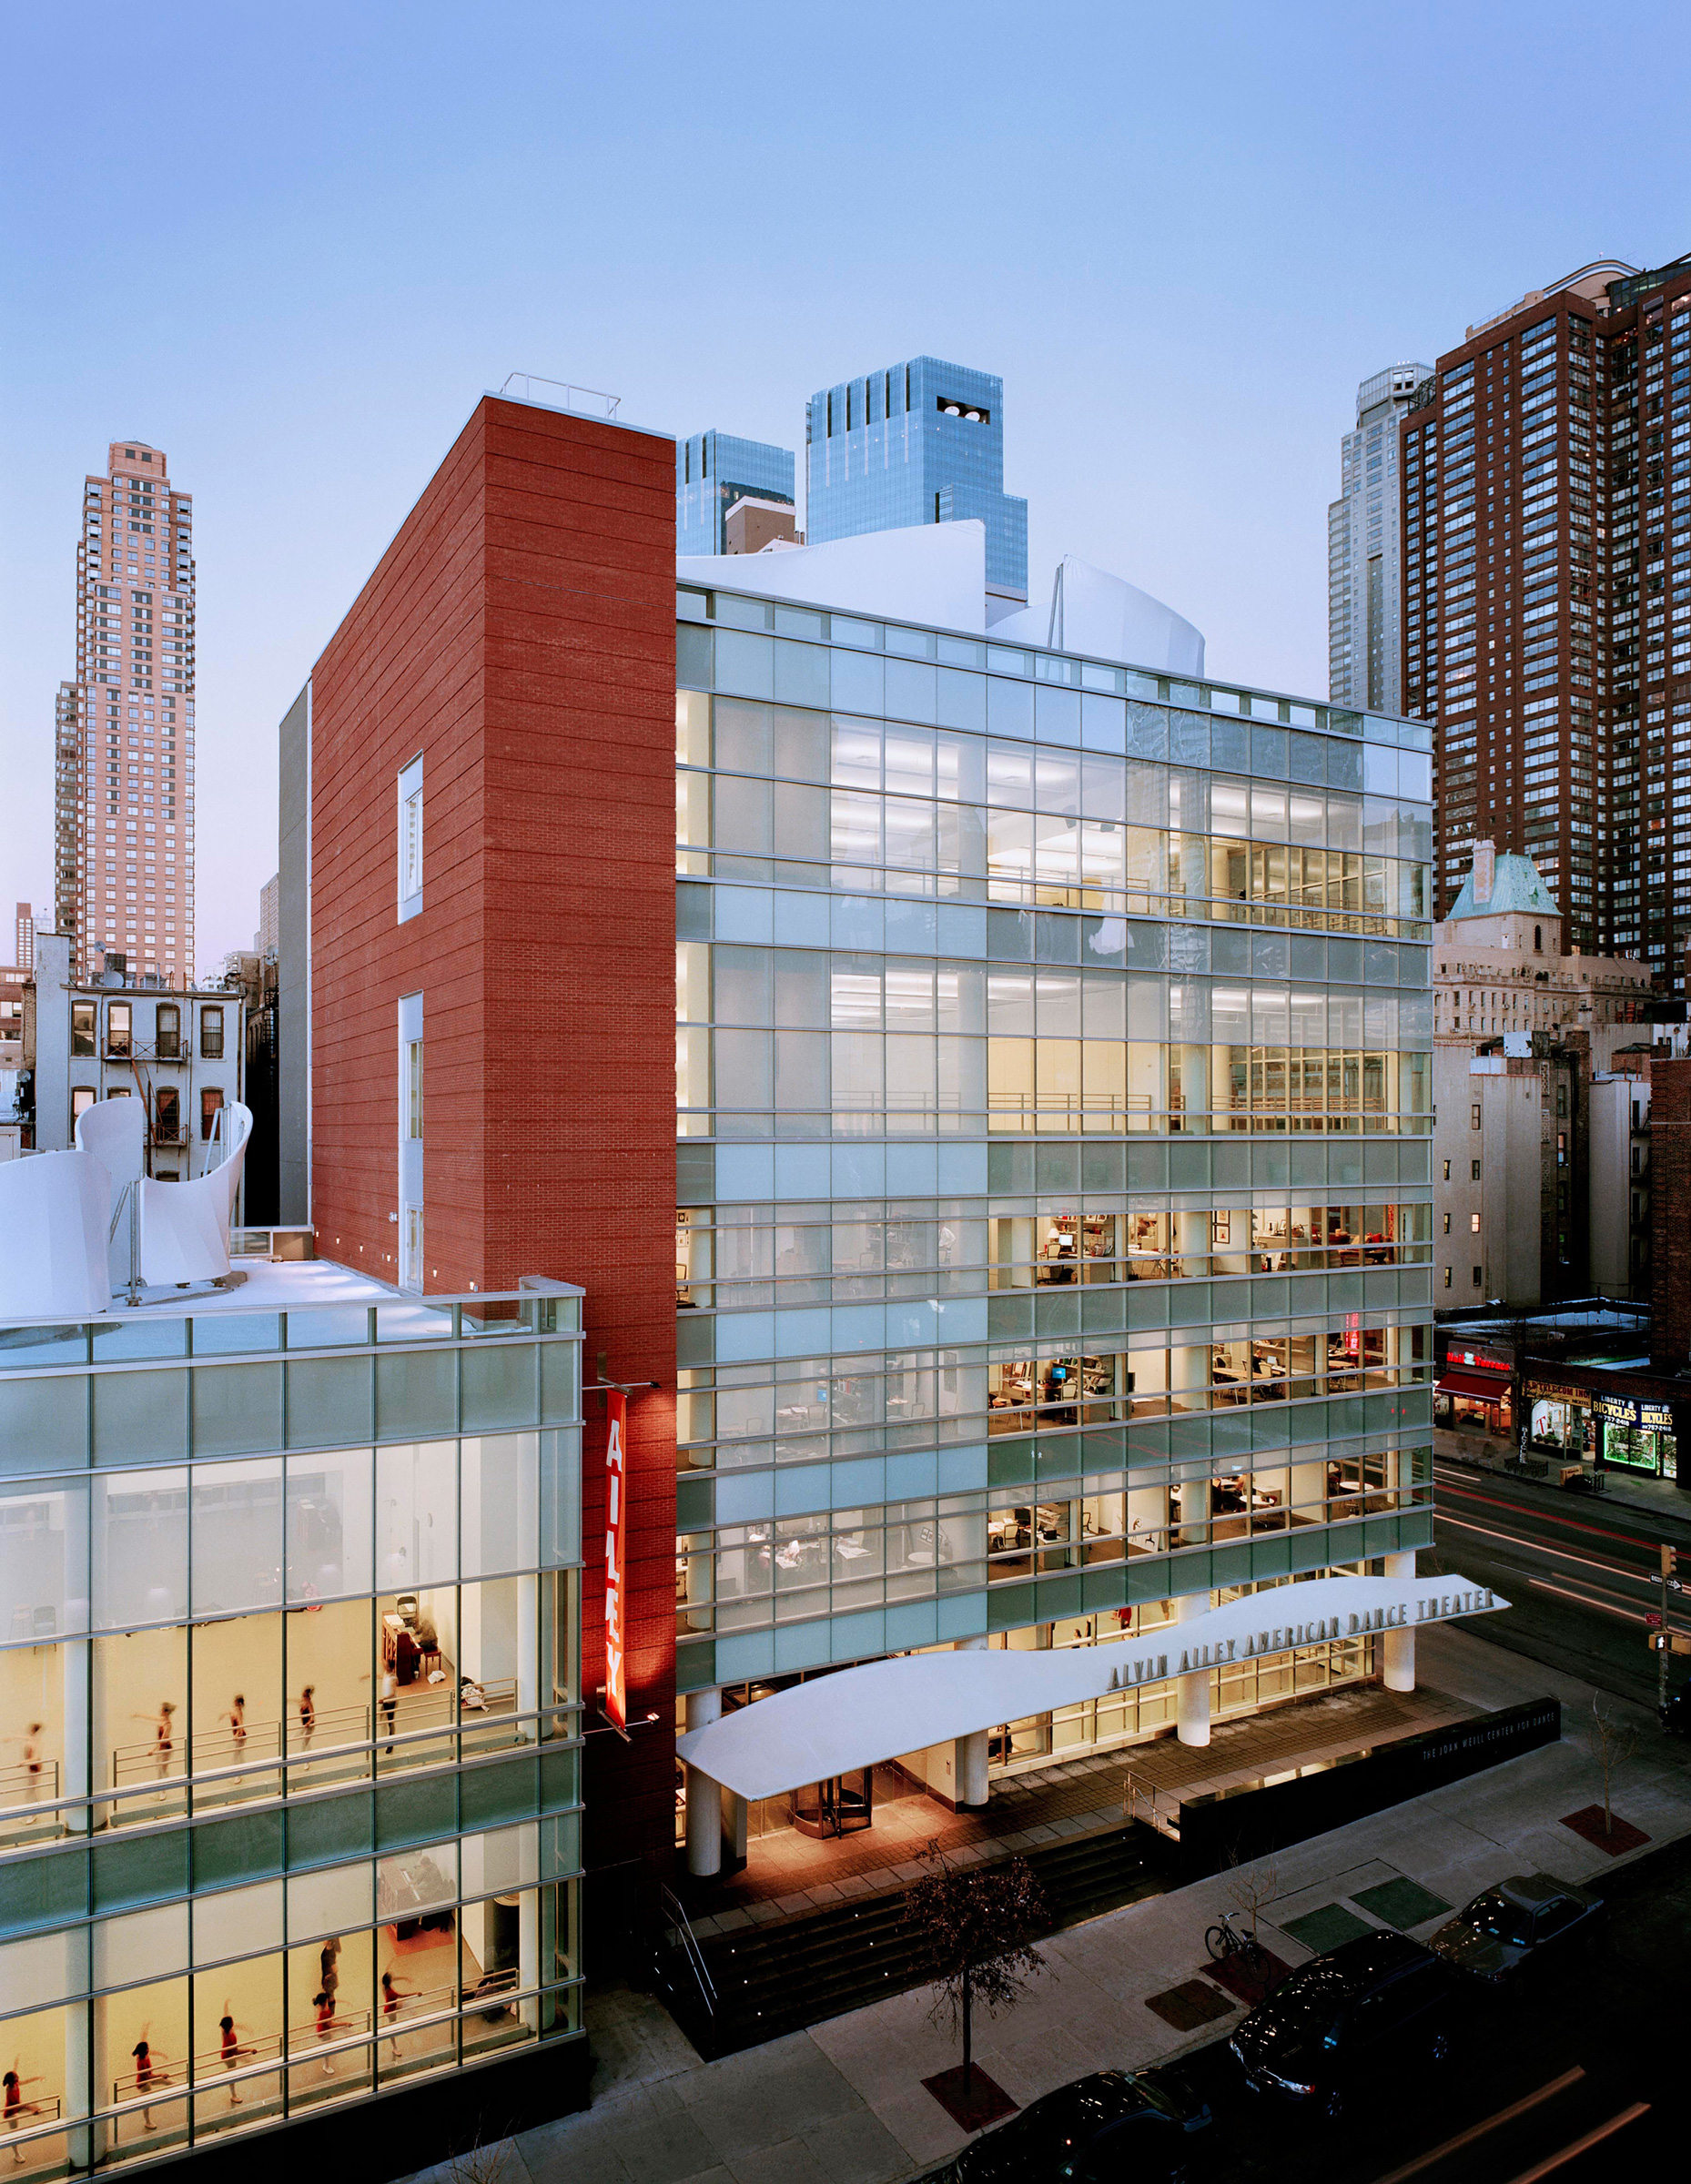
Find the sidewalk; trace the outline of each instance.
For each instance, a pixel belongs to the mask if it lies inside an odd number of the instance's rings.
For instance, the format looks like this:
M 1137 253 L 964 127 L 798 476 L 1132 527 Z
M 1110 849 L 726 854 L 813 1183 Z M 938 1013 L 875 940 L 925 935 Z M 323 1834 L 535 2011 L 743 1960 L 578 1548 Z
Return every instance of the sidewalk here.
M 1529 1487 L 1563 1502 L 1581 1502 L 1588 1509 L 1616 1508 L 1658 1519 L 1666 1517 L 1691 1526 L 1691 1495 L 1671 1480 L 1655 1478 L 1612 1465 L 1604 1469 L 1604 1491 L 1598 1496 L 1575 1495 L 1546 1480 L 1537 1481 L 1509 1472 L 1512 1482 Z M 1480 1472 L 1503 1471 L 1505 1464 L 1519 1452 L 1512 1442 L 1481 1433 L 1450 1429 L 1434 1429 L 1434 1459 Z
M 592 2109 L 525 2132 L 510 2144 L 501 2184 L 896 2184 L 958 2148 L 963 2138 L 919 2081 L 958 2059 L 954 2042 L 927 2023 L 928 1995 L 907 1993 L 761 2048 L 704 2065 L 658 2005 L 625 1991 L 596 1995 L 587 2007 L 597 2064 Z M 1617 1864 L 1558 1823 L 1602 1796 L 1601 1777 L 1582 1732 L 1594 1696 L 1590 1687 L 1449 1626 L 1420 1635 L 1419 1669 L 1430 1686 L 1477 1708 L 1498 1708 L 1552 1693 L 1564 1704 L 1564 1741 L 1265 1860 L 1272 1869 L 1263 1939 L 1288 1962 L 1312 1953 L 1287 1926 L 1321 1914 L 1315 1928 L 1382 1924 L 1357 1894 L 1405 1880 L 1453 1906 L 1507 1873 L 1544 1869 L 1573 1881 L 1595 1881 Z M 1227 2029 L 1238 2007 L 1195 2034 L 1174 2031 L 1146 2001 L 1196 1977 L 1203 1967 L 1202 1930 L 1232 1902 L 1225 1876 L 1131 1905 L 1042 1943 L 1048 1971 L 1010 2017 L 977 2027 L 977 2059 L 1020 2104 L 1088 2070 L 1164 2060 Z M 1691 1831 L 1691 1752 L 1662 1737 L 1649 1711 L 1608 1698 L 1605 1707 L 1640 1729 L 1637 1755 L 1616 1773 L 1614 1808 L 1658 1845 Z M 1410 1930 L 1424 1934 L 1445 1915 L 1442 1907 Z

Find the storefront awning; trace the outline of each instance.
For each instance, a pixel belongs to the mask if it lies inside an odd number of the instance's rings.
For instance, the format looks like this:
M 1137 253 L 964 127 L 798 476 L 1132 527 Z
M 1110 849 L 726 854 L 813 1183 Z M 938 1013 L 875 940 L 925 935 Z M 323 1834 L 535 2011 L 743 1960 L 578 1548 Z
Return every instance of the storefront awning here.
M 937 1651 L 893 1658 L 820 1676 L 744 1707 L 677 1740 L 676 1750 L 687 1763 L 748 1800 L 767 1797 L 1000 1724 L 1186 1673 L 1341 1639 L 1413 1627 L 1510 1606 L 1505 1599 L 1463 1577 L 1401 1579 L 1336 1576 L 1293 1583 L 1237 1599 L 1195 1618 L 1105 1644 L 1074 1649 Z
M 1435 1390 L 1440 1394 L 1488 1402 L 1499 1402 L 1508 1399 L 1510 1385 L 1507 1376 L 1472 1371 L 1448 1370 L 1438 1380 Z

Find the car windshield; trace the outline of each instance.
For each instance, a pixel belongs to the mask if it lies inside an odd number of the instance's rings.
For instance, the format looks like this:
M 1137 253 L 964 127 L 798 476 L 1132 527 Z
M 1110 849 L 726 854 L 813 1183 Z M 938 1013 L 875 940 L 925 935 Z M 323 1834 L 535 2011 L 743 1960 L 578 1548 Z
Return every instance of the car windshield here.
M 1514 1946 L 1526 1946 L 1530 1938 L 1531 1922 L 1529 1911 L 1506 1898 L 1498 1889 L 1484 1891 L 1465 1907 L 1459 1916 L 1473 1931 L 1485 1938 Z

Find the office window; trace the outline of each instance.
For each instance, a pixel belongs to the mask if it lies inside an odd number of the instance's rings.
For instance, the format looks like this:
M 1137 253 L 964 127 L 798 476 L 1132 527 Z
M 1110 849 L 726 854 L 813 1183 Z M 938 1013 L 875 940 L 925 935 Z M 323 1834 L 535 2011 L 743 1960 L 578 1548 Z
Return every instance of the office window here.
M 221 1006 L 207 1006 L 201 1009 L 200 1048 L 202 1059 L 222 1059 L 224 1055 L 224 1011 Z
M 1471 1215 L 1470 1219 L 1471 1231 L 1477 1234 L 1480 1230 L 1481 1225 L 1481 1215 L 1476 1211 Z
M 420 1141 L 423 1137 L 423 1046 L 421 1039 L 408 1041 L 407 1055 L 408 1117 L 408 1134 L 410 1139 Z
M 1443 1233 L 1448 1235 L 1451 1231 L 1451 1215 L 1447 1210 L 1443 1217 Z
M 221 1087 L 202 1087 L 200 1097 L 201 1116 L 200 1124 L 202 1142 L 210 1142 L 217 1126 L 217 1118 L 222 1108 L 224 1097 Z
M 399 777 L 399 920 L 402 922 L 416 915 L 421 908 L 422 872 L 422 762 L 420 755 L 403 769 Z
M 1482 1286 L 1483 1270 L 1480 1265 L 1474 1265 L 1472 1270 L 1473 1286 L 1477 1288 Z
M 132 1053 L 132 1004 L 113 1002 L 107 1006 L 107 1053 L 113 1056 L 127 1058 Z
M 1478 1131 L 1482 1127 L 1482 1108 L 1480 1104 L 1475 1103 L 1471 1106 L 1471 1127 Z
M 1482 1162 L 1477 1158 L 1471 1161 L 1471 1179 L 1475 1182 L 1479 1182 L 1482 1178 Z
M 1443 1178 L 1446 1183 L 1451 1180 L 1452 1162 L 1447 1158 L 1443 1164 Z
M 96 1050 L 96 1021 L 97 1003 L 87 1001 L 73 1001 L 71 1007 L 71 1052 L 74 1057 L 93 1056 Z
M 1447 1265 L 1443 1270 L 1443 1287 L 1447 1289 L 1452 1287 L 1453 1269 Z

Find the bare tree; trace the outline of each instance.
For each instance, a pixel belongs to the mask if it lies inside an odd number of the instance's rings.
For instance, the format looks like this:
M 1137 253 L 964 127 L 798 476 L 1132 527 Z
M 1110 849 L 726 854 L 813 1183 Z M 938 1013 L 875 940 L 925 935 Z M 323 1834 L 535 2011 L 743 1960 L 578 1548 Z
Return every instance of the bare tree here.
M 1612 1784 L 1615 1774 L 1632 1757 L 1637 1747 L 1638 1733 L 1635 1725 L 1604 1709 L 1595 1692 L 1592 1701 L 1592 1723 L 1586 1732 L 1587 1744 L 1603 1775 L 1604 1830 L 1606 1836 L 1613 1834 Z
M 1229 1854 L 1228 1864 L 1231 1869 L 1227 1883 L 1227 1892 L 1233 1904 L 1249 1917 L 1252 1942 L 1257 1940 L 1259 1918 L 1263 1910 L 1281 1893 L 1277 1866 L 1271 1861 L 1257 1860 L 1243 1866 L 1238 1864 L 1238 1852 Z
M 961 2030 L 965 2095 L 972 2091 L 972 2010 L 977 2001 L 991 2017 L 1015 2007 L 1028 1983 L 1046 1967 L 1029 1939 L 1049 1917 L 1046 1899 L 1025 1860 L 1019 1857 L 982 1868 L 959 1870 L 949 1864 L 937 1839 L 930 1840 L 920 1859 L 926 1873 L 907 1890 L 906 1921 L 918 1931 L 929 1977 L 937 1991 L 930 2015 L 932 2023 L 947 2017 L 953 2036 Z
M 508 2137 L 485 2141 L 479 2133 L 467 2148 L 449 2157 L 442 2166 L 446 2184 L 508 2184 L 511 2144 Z

